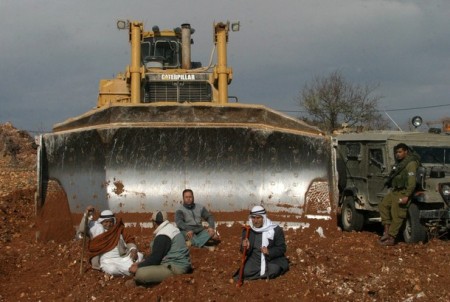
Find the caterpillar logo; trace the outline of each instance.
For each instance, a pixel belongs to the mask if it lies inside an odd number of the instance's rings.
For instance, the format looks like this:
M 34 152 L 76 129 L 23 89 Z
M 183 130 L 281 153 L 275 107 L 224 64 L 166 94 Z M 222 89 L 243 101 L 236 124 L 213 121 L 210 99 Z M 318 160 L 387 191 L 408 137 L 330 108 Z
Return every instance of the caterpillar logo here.
M 161 80 L 195 80 L 195 75 L 193 74 L 165 74 L 161 75 Z

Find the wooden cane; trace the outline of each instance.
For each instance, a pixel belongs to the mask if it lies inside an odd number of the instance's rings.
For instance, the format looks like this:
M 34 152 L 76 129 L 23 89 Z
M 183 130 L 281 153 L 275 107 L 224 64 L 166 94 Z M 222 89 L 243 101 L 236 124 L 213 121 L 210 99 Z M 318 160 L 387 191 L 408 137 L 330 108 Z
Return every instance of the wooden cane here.
M 80 267 L 80 275 L 83 275 L 83 269 L 84 253 L 86 244 L 88 228 L 89 217 L 92 215 L 92 211 L 88 211 L 88 212 L 86 215 L 84 223 L 83 237 L 82 246 L 81 256 Z
M 237 287 L 241 287 L 243 283 L 243 277 L 245 262 L 247 254 L 248 246 L 249 245 L 245 246 L 243 250 L 241 264 L 239 272 L 239 277 L 238 281 L 236 285 Z M 245 239 L 248 239 L 249 237 L 250 226 L 246 225 L 242 227 L 246 229 Z

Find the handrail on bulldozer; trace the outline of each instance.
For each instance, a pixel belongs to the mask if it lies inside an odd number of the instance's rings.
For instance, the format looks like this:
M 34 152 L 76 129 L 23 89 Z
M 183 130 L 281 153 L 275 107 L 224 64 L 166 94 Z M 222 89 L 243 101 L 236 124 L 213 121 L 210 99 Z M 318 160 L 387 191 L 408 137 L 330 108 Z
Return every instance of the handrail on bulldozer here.
M 219 22 L 214 25 L 215 38 L 215 42 L 217 47 L 217 57 L 218 63 L 214 70 L 214 75 L 218 80 L 219 102 L 221 104 L 226 104 L 228 101 L 228 85 L 231 81 L 231 75 L 232 73 L 231 68 L 227 68 L 227 48 L 226 46 L 228 38 L 229 24 L 227 23 Z
M 131 103 L 135 104 L 139 104 L 141 99 L 140 93 L 141 89 L 141 79 L 143 75 L 143 70 L 141 67 L 141 46 L 143 26 L 143 22 L 131 22 L 129 30 L 130 30 L 131 56 L 130 75 L 131 73 Z

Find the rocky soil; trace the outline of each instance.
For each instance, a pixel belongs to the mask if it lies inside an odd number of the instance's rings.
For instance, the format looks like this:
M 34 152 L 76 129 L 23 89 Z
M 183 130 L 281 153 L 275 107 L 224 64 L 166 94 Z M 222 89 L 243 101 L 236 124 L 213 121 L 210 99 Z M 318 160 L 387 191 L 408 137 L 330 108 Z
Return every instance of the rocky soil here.
M 0 126 L 0 301 L 276 301 L 450 301 L 450 244 L 448 240 L 434 239 L 425 244 L 410 244 L 400 243 L 393 247 L 382 247 L 377 244 L 378 228 L 358 233 L 344 233 L 339 230 L 335 222 L 313 221 L 308 229 L 286 230 L 288 249 L 287 255 L 291 263 L 290 271 L 277 279 L 247 282 L 239 289 L 229 279 L 239 266 L 241 256 L 238 250 L 241 225 L 236 223 L 231 226 L 219 225 L 222 241 L 216 251 L 191 248 L 191 255 L 194 266 L 193 274 L 172 277 L 151 288 L 127 287 L 124 283 L 130 278 L 118 277 L 112 278 L 89 268 L 84 256 L 83 269 L 80 273 L 82 246 L 81 240 L 52 241 L 46 242 L 36 241 L 37 224 L 34 204 L 35 184 L 35 157 L 36 147 L 31 137 L 7 123 Z M 138 245 L 144 252 L 149 253 L 148 244 L 152 236 L 151 229 L 135 230 Z M 320 226 L 323 231 L 324 238 L 317 231 Z

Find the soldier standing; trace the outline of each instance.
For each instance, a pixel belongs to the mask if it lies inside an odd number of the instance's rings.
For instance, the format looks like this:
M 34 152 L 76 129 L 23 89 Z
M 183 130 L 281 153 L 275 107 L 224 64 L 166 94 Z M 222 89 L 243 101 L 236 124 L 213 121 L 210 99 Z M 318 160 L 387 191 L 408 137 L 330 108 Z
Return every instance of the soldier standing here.
M 420 163 L 417 155 L 412 153 L 407 145 L 402 142 L 394 147 L 394 153 L 396 161 L 390 180 L 391 191 L 384 197 L 379 206 L 382 223 L 384 227 L 384 232 L 379 241 L 380 245 L 390 246 L 395 245 L 397 236 L 402 225 L 407 215 L 409 205 L 416 186 L 416 171 Z

